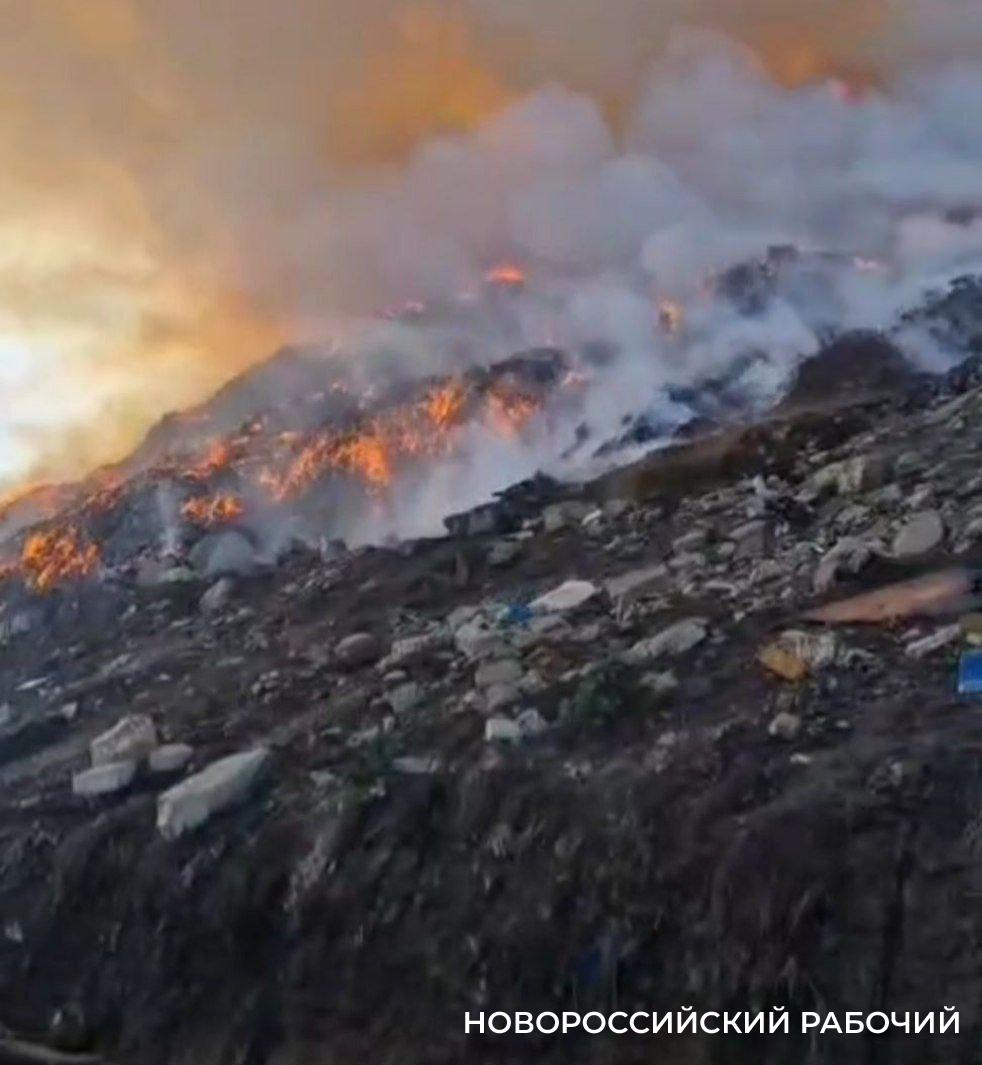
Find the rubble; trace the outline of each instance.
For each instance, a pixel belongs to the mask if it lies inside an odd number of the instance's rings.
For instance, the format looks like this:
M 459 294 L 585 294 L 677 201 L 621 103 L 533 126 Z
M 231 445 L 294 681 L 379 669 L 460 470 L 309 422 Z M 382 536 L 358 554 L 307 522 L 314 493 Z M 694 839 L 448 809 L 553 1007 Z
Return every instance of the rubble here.
M 633 645 L 627 653 L 628 660 L 634 663 L 642 663 L 668 656 L 679 656 L 695 648 L 705 640 L 708 633 L 706 620 L 701 618 L 690 618 L 678 622 L 661 631 L 657 635 L 642 640 Z
M 599 590 L 594 584 L 588 581 L 576 580 L 569 580 L 556 588 L 532 601 L 529 605 L 532 611 L 542 613 L 565 612 L 573 610 L 584 604 L 598 594 Z
M 803 723 L 798 716 L 785 712 L 781 712 L 773 718 L 768 727 L 768 732 L 770 736 L 789 742 L 794 741 L 801 732 Z
M 898 558 L 909 558 L 929 553 L 941 545 L 945 536 L 945 529 L 941 517 L 937 511 L 930 510 L 919 513 L 910 518 L 898 532 L 892 544 L 893 554 Z
M 186 779 L 162 794 L 157 802 L 157 829 L 167 839 L 172 840 L 201 825 L 214 815 L 243 800 L 267 767 L 271 756 L 268 749 L 262 747 L 232 755 L 212 763 L 202 771 Z
M 123 718 L 110 730 L 96 737 L 90 744 L 91 761 L 93 766 L 100 766 L 123 760 L 139 761 L 158 746 L 157 732 L 153 722 L 147 715 L 128 715 Z
M 178 771 L 186 767 L 192 758 L 195 750 L 189 745 L 180 743 L 164 744 L 150 753 L 148 760 L 148 766 L 151 772 L 164 774 Z
M 340 641 L 334 651 L 335 657 L 340 665 L 349 669 L 353 669 L 372 664 L 380 658 L 382 650 L 376 637 L 369 633 L 353 633 Z
M 905 646 L 905 652 L 910 658 L 920 659 L 928 656 L 960 640 L 962 636 L 962 626 L 957 623 L 942 628 L 929 635 L 910 642 Z
M 113 794 L 129 786 L 136 773 L 138 763 L 134 760 L 102 762 L 94 767 L 75 774 L 72 779 L 72 789 L 75 796 L 96 797 Z
M 966 534 L 982 511 L 976 435 L 982 392 L 945 412 L 958 386 L 944 378 L 921 390 L 774 415 L 751 427 L 693 427 L 691 438 L 586 486 L 530 481 L 461 519 L 447 536 L 348 549 L 327 543 L 336 530 L 310 499 L 313 535 L 242 574 L 207 576 L 199 564 L 229 530 L 182 529 L 171 556 L 154 541 L 135 558 L 121 526 L 139 524 L 135 487 L 83 531 L 107 544 L 101 578 L 38 595 L 11 582 L 0 619 L 31 613 L 29 629 L 0 646 L 6 712 L 0 712 L 0 798 L 4 810 L 0 897 L 16 934 L 0 953 L 0 1001 L 16 1001 L 25 1027 L 37 1032 L 74 995 L 98 1024 L 108 1059 L 134 1062 L 256 1060 L 324 1051 L 376 1060 L 458 1060 L 469 1048 L 439 1035 L 448 1000 L 473 1011 L 488 1001 L 550 1011 L 602 999 L 684 1001 L 696 986 L 703 1001 L 750 1009 L 758 998 L 810 1010 L 816 1000 L 864 1003 L 871 988 L 903 987 L 905 1009 L 956 1000 L 976 972 L 974 911 L 948 905 L 976 890 L 978 702 L 954 694 L 952 660 L 982 629 L 967 614 L 981 605 L 977 547 Z M 104 765 L 82 771 L 93 735 L 103 744 L 122 708 L 157 727 L 129 749 L 118 735 Z M 934 547 L 904 557 L 890 548 L 926 507 L 944 528 Z M 193 488 L 205 499 L 237 477 L 234 467 Z M 406 971 L 415 978 L 411 1008 L 392 992 Z M 890 914 L 887 952 L 882 922 L 841 917 Z M 823 385 L 820 365 L 808 363 L 808 389 Z M 543 1043 L 545 1059 L 580 1052 Z M 908 454 L 879 465 L 901 440 Z M 849 965 L 827 967 L 830 945 Z

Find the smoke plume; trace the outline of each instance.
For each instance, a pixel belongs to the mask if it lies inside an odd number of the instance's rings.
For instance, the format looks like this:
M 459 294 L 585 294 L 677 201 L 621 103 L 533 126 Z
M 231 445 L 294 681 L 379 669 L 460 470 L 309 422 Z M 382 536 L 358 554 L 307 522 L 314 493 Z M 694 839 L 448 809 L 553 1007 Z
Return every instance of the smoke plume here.
M 455 0 L 418 4 L 325 0 L 192 2 L 188 0 L 3 0 L 5 32 L 0 52 L 0 333 L 0 493 L 36 479 L 76 475 L 124 452 L 165 411 L 197 400 L 284 341 L 310 339 L 371 368 L 397 356 L 403 373 L 437 371 L 544 343 L 608 349 L 613 359 L 585 404 L 587 417 L 608 426 L 668 385 L 723 371 L 749 349 L 768 354 L 755 386 L 768 395 L 815 345 L 820 326 L 885 323 L 919 288 L 979 263 L 982 225 L 972 218 L 982 199 L 982 14 L 971 0 L 669 0 Z M 884 263 L 883 270 L 849 271 L 824 291 L 777 302 L 755 318 L 742 316 L 703 295 L 707 276 L 784 243 Z M 466 304 L 498 263 L 516 263 L 529 275 L 528 291 L 455 325 L 407 327 L 379 315 L 408 301 Z M 685 307 L 685 341 L 658 328 L 659 306 Z M 543 456 L 497 464 L 510 472 Z

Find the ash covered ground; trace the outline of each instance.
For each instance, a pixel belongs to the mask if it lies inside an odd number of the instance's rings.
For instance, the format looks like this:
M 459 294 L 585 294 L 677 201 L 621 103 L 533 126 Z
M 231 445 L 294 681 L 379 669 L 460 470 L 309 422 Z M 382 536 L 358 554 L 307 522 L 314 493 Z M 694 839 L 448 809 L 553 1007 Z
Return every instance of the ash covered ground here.
M 980 1020 L 979 703 L 955 692 L 957 653 L 981 634 L 972 575 L 982 551 L 982 373 L 978 361 L 979 285 L 968 278 L 911 311 L 904 322 L 949 349 L 956 368 L 930 377 L 908 363 L 890 333 L 840 333 L 802 363 L 766 412 L 744 377 L 762 357 L 750 351 L 732 373 L 670 396 L 688 414 L 675 425 L 638 414 L 605 438 L 575 428 L 580 355 L 551 349 L 354 398 L 349 387 L 325 388 L 321 361 L 284 353 L 295 386 L 278 410 L 256 410 L 263 370 L 242 379 L 200 410 L 162 423 L 131 460 L 85 484 L 33 494 L 6 511 L 0 688 L 0 1060 L 110 1061 L 119 1063 L 563 1061 L 976 1062 Z M 501 1039 L 463 1035 L 465 1010 L 659 1009 L 936 1010 L 958 1007 L 961 1034 L 870 1039 Z M 564 448 L 602 471 L 577 481 L 530 472 L 471 510 L 445 514 L 444 534 L 354 544 L 352 512 L 385 530 L 388 485 L 422 499 L 428 462 L 446 462 L 459 435 L 490 424 L 518 438 L 562 404 Z M 816 607 L 924 575 L 941 591 L 914 609 L 874 605 L 873 623 L 815 621 Z M 773 266 L 728 278 L 750 315 Z

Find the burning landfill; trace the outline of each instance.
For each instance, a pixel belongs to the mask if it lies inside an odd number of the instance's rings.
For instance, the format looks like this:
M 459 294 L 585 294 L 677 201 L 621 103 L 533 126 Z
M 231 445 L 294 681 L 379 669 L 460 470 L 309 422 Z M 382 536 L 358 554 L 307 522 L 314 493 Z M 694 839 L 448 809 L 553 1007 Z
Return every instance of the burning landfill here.
M 0 86 L 0 140 L 9 157 L 0 186 L 0 1061 L 169 1063 L 407 1061 L 805 1060 L 842 1065 L 974 1061 L 981 1025 L 978 691 L 982 618 L 982 18 L 962 0 L 722 0 L 373 3 L 354 13 L 338 0 L 196 5 L 186 0 L 44 0 L 12 10 Z M 458 1022 L 488 1010 L 556 1013 L 760 1011 L 763 1002 L 793 1018 L 784 1049 L 694 1026 L 690 1043 L 644 1038 L 478 1035 Z M 962 1020 L 911 1040 L 838 1039 L 828 1017 L 936 1012 L 952 1003 Z

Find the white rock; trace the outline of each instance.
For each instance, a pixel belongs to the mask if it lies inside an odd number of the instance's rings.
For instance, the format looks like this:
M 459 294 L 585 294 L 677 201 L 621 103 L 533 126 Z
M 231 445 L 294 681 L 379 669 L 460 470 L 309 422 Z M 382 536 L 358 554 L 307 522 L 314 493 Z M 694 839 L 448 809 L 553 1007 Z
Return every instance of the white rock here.
M 522 692 L 518 685 L 513 683 L 500 683 L 490 686 L 484 693 L 485 709 L 492 714 L 516 703 L 521 697 Z
M 944 627 L 930 635 L 907 644 L 905 650 L 908 656 L 917 659 L 923 658 L 959 640 L 962 634 L 962 628 L 960 623 Z
M 605 583 L 605 589 L 612 602 L 625 606 L 642 599 L 663 589 L 668 578 L 668 570 L 663 564 L 633 570 L 620 576 L 608 579 Z
M 651 660 L 670 655 L 681 655 L 694 648 L 704 641 L 707 635 L 707 621 L 701 618 L 681 620 L 653 637 L 637 642 L 627 653 L 628 660 L 637 663 Z
M 90 744 L 92 766 L 100 766 L 108 763 L 133 759 L 137 761 L 148 754 L 159 745 L 156 730 L 152 720 L 146 715 L 126 715 L 111 729 L 97 737 Z
M 472 659 L 480 659 L 505 650 L 505 644 L 498 632 L 490 628 L 482 619 L 478 617 L 461 625 L 454 633 L 454 643 L 459 652 Z
M 531 737 L 540 735 L 548 730 L 549 725 L 536 709 L 530 708 L 518 715 L 516 722 L 522 735 Z
M 500 540 L 492 546 L 487 557 L 488 565 L 494 568 L 504 567 L 513 563 L 522 554 L 522 545 L 516 541 Z
M 510 719 L 497 717 L 487 720 L 485 728 L 485 741 L 490 742 L 502 742 L 519 743 L 522 737 L 522 730 L 518 723 Z
M 422 660 L 450 646 L 450 634 L 445 630 L 439 629 L 430 632 L 397 640 L 393 643 L 389 654 L 379 664 L 379 669 L 383 672 Z
M 73 775 L 72 787 L 74 795 L 90 797 L 111 794 L 119 791 L 128 786 L 135 776 L 137 765 L 136 760 L 125 760 L 106 763 Z
M 801 733 L 802 721 L 798 716 L 785 712 L 781 712 L 771 721 L 768 730 L 769 735 L 787 741 L 792 741 Z
M 270 754 L 268 749 L 262 747 L 221 759 L 166 791 L 158 798 L 157 817 L 157 828 L 166 839 L 174 839 L 205 822 L 213 815 L 231 806 L 245 797 L 269 762 Z
M 359 632 L 350 635 L 341 640 L 335 648 L 335 657 L 340 664 L 348 668 L 356 668 L 376 661 L 380 657 L 381 649 L 378 641 L 371 633 Z
M 393 770 L 406 775 L 430 775 L 439 771 L 440 763 L 435 757 L 403 756 L 392 759 Z
M 222 577 L 217 581 L 203 594 L 199 603 L 199 607 L 203 613 L 217 613 L 223 610 L 228 604 L 234 589 L 234 581 L 228 577 Z
M 560 531 L 569 525 L 582 522 L 592 509 L 590 505 L 580 501 L 568 501 L 547 506 L 542 513 L 545 532 L 551 533 Z
M 667 694 L 676 690 L 679 686 L 679 682 L 674 672 L 670 671 L 660 672 L 649 672 L 642 677 L 640 683 L 650 691 L 657 695 Z
M 898 531 L 893 543 L 893 554 L 899 558 L 914 557 L 932 551 L 943 542 L 945 534 L 943 522 L 937 511 L 930 510 L 915 515 Z
M 513 684 L 520 681 L 524 672 L 519 661 L 513 658 L 506 658 L 483 662 L 475 672 L 475 685 L 480 688 L 487 688 L 500 684 Z
M 409 681 L 387 692 L 385 697 L 393 711 L 397 715 L 405 713 L 415 708 L 422 701 L 424 693 L 422 688 L 417 682 Z
M 529 606 L 533 611 L 539 613 L 551 613 L 568 611 L 576 608 L 585 603 L 598 594 L 599 589 L 592 582 L 577 580 L 570 580 L 533 601 Z
M 193 756 L 193 748 L 187 744 L 179 743 L 163 745 L 150 753 L 148 763 L 150 770 L 157 773 L 165 773 L 174 772 L 184 768 Z

